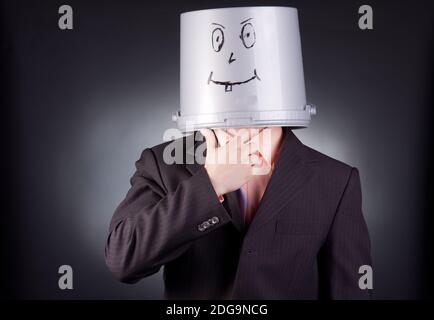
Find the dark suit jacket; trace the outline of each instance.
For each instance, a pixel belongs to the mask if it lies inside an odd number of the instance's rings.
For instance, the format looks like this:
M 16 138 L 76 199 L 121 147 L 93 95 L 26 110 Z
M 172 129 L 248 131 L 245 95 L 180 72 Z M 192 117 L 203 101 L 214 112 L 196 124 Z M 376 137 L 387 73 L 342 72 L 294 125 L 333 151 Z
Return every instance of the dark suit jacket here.
M 131 187 L 127 195 L 115 212 L 111 222 L 105 250 L 107 265 L 117 279 L 123 282 L 132 283 L 157 272 L 163 265 L 166 298 L 233 299 L 314 299 L 321 298 L 344 299 L 363 299 L 371 297 L 368 290 L 361 290 L 358 285 L 360 265 L 371 265 L 369 235 L 362 213 L 361 187 L 358 170 L 304 146 L 288 128 L 283 128 L 284 134 L 282 148 L 273 173 L 259 207 L 249 227 L 245 228 L 239 209 L 235 192 L 226 193 L 224 202 L 220 204 L 205 168 L 198 163 L 166 165 L 163 160 L 164 149 L 168 142 L 144 150 L 136 165 L 137 170 L 131 180 Z M 186 138 L 179 139 L 175 142 L 185 147 L 194 134 Z M 194 153 L 194 148 L 184 153 L 185 157 Z

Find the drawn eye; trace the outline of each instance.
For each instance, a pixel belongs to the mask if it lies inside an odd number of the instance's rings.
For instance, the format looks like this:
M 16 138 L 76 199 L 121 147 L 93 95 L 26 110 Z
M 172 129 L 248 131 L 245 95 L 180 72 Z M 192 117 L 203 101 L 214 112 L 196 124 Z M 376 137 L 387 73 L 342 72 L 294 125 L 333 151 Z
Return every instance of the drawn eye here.
M 243 43 L 246 48 L 252 48 L 255 43 L 256 38 L 254 29 L 251 23 L 248 23 L 244 24 L 241 30 L 241 34 L 240 37 Z
M 217 28 L 213 30 L 212 35 L 212 44 L 214 51 L 219 52 L 221 49 L 223 45 L 224 41 L 224 34 L 221 28 Z

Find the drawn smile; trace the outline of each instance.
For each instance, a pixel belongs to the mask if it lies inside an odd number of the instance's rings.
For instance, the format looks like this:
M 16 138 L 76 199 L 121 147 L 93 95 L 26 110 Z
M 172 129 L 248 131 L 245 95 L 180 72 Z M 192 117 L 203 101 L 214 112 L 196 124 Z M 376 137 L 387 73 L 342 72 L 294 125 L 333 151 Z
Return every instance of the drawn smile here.
M 208 83 L 209 85 L 211 81 L 212 82 L 217 85 L 224 85 L 225 87 L 225 92 L 229 92 L 233 90 L 232 89 L 233 85 L 239 85 L 250 82 L 251 81 L 255 79 L 259 80 L 260 81 L 261 80 L 258 75 L 256 69 L 254 69 L 253 76 L 250 78 L 244 81 L 237 82 L 225 81 L 220 81 L 214 80 L 212 79 L 213 71 L 211 71 L 208 79 Z

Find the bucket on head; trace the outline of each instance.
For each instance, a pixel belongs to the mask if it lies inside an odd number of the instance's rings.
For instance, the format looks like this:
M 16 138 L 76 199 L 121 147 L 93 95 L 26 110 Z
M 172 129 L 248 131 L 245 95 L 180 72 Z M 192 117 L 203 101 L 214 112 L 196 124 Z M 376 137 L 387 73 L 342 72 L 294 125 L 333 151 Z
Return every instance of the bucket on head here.
M 297 9 L 289 7 L 238 7 L 200 10 L 181 13 L 180 81 L 180 110 L 172 116 L 182 131 L 187 132 L 204 128 L 279 126 L 306 127 L 317 110 L 306 102 L 305 88 Z

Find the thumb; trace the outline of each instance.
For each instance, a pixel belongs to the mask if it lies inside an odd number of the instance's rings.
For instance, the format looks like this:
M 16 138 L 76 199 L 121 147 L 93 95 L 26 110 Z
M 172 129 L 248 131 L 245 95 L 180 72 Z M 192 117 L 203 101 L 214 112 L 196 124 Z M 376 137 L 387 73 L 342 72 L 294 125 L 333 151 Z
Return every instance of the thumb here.
M 209 129 L 200 129 L 201 134 L 205 137 L 207 147 L 208 151 L 214 151 L 214 148 L 215 150 L 217 146 L 217 142 L 213 131 Z

